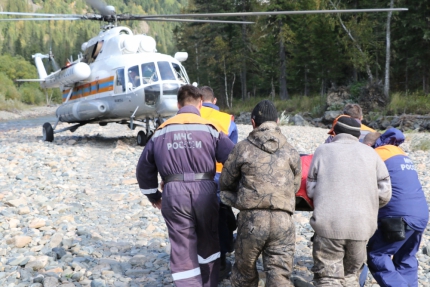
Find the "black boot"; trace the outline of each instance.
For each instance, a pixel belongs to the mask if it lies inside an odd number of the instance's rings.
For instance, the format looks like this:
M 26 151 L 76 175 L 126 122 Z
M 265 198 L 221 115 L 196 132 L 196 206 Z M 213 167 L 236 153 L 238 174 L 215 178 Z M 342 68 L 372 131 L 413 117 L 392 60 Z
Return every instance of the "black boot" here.
M 220 261 L 220 268 L 218 282 L 223 282 L 221 281 L 229 277 L 231 273 L 232 265 L 230 261 L 226 259 L 226 254 L 221 254 Z

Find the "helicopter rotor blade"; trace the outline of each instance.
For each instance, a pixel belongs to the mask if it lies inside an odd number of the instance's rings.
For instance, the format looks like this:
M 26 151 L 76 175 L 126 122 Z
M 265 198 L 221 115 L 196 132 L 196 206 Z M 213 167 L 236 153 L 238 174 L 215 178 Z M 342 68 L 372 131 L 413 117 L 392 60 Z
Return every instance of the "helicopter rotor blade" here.
M 56 20 L 84 20 L 84 18 L 60 18 L 53 17 L 49 18 L 3 18 L 5 19 L 0 18 L 0 21 L 39 21 Z
M 106 3 L 101 0 L 86 0 L 87 4 L 94 8 L 95 9 L 100 12 L 101 15 L 106 16 L 111 16 L 115 15 L 115 11 L 109 8 L 110 7 L 114 8 L 112 6 L 108 6 Z
M 280 15 L 289 15 L 312 14 L 319 14 L 342 13 L 358 13 L 381 12 L 385 12 L 408 11 L 408 8 L 383 8 L 379 9 L 356 9 L 334 10 L 313 10 L 291 11 L 278 11 L 256 12 L 243 12 L 221 13 L 208 13 L 186 14 L 178 14 L 156 15 L 145 15 L 146 18 L 178 18 L 187 17 L 191 18 L 200 17 L 220 17 L 243 16 L 257 16 Z
M 37 13 L 19 12 L 0 12 L 0 15 L 6 15 L 25 16 L 44 17 L 82 17 L 82 15 L 72 14 L 57 14 L 41 13 Z
M 151 21 L 155 21 L 176 22 L 185 22 L 206 23 L 214 23 L 235 24 L 253 24 L 256 22 L 241 21 L 215 20 L 195 19 L 184 19 L 164 18 L 146 18 L 137 16 L 130 19 L 126 19 L 126 17 L 122 18 L 121 19 L 118 15 L 118 20 L 130 20 Z

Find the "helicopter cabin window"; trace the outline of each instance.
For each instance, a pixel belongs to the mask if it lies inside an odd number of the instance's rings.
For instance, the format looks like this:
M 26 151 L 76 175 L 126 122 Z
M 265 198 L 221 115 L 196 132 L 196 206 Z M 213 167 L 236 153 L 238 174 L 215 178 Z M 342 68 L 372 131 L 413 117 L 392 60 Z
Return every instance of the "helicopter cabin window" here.
M 164 80 L 176 80 L 176 79 L 172 70 L 170 63 L 166 61 L 162 61 L 164 62 L 157 62 L 159 70 L 161 75 L 161 79 Z
M 155 65 L 152 61 L 151 63 L 145 63 L 141 65 L 142 75 L 142 80 L 144 85 L 153 83 L 158 81 L 158 75 L 156 70 Z
M 172 63 L 173 68 L 179 81 L 182 81 L 183 83 L 187 83 L 186 77 L 183 72 L 181 68 L 178 64 L 174 63 Z
M 128 77 L 128 82 L 127 86 L 129 89 L 133 89 L 140 86 L 141 84 L 140 79 L 140 75 L 139 66 L 134 66 L 129 68 L 127 73 Z
M 115 87 L 114 90 L 115 94 L 120 93 L 126 92 L 125 91 L 125 86 L 124 73 L 124 69 L 122 68 L 118 69 L 117 68 L 116 75 Z

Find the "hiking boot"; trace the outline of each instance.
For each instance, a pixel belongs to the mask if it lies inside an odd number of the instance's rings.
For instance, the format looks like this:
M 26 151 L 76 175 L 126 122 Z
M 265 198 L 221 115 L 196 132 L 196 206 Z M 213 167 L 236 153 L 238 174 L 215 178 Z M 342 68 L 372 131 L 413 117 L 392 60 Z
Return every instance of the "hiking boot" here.
M 232 263 L 228 260 L 226 258 L 225 263 L 226 264 L 221 264 L 218 281 L 219 283 L 223 281 L 225 279 L 229 278 L 229 277 L 231 274 L 232 267 Z

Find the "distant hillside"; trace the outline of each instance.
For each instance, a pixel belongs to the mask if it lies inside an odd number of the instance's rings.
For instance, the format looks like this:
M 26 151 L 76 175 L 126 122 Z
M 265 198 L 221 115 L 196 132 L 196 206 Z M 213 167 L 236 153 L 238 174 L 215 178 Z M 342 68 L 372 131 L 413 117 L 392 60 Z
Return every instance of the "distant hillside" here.
M 100 23 L 85 21 L 31 21 L 5 22 L 1 21 L 0 26 L 0 50 L 2 54 L 20 55 L 31 61 L 31 55 L 37 52 L 47 53 L 51 47 L 54 54 L 60 65 L 64 63 L 72 54 L 74 58 L 80 51 L 81 44 L 99 32 Z M 91 11 L 84 0 L 26 0 L 0 0 L 2 11 L 51 13 L 64 14 L 84 14 Z M 126 13 L 137 14 L 163 14 L 178 13 L 186 4 L 186 0 L 160 0 L 156 1 L 150 0 L 110 0 L 105 2 L 115 7 L 118 14 Z M 172 54 L 175 50 L 173 35 L 175 24 L 171 23 L 130 21 L 129 23 L 120 23 L 132 28 L 134 32 L 149 34 L 157 39 L 157 48 L 160 52 Z

